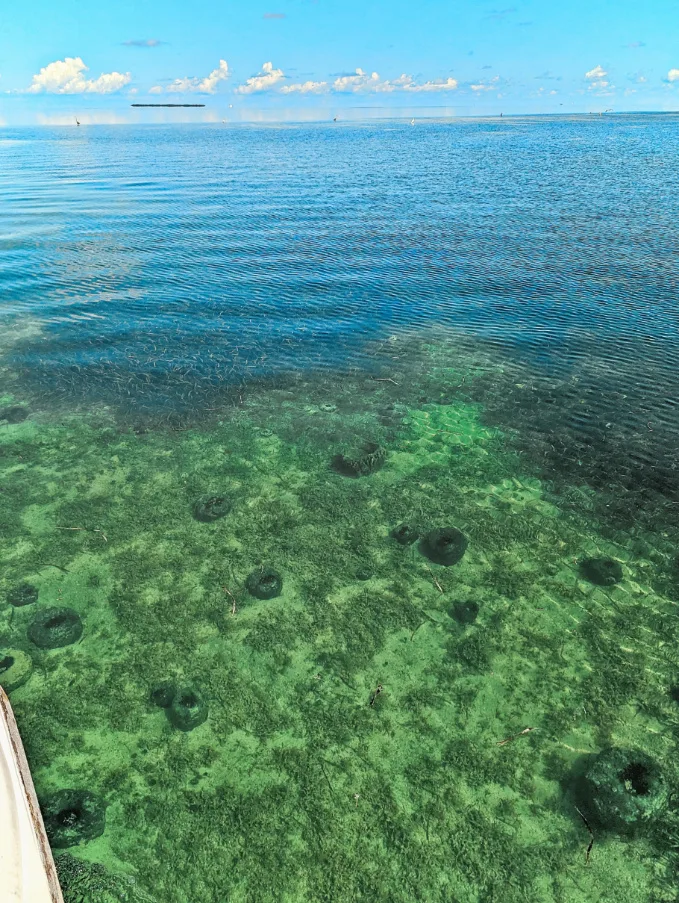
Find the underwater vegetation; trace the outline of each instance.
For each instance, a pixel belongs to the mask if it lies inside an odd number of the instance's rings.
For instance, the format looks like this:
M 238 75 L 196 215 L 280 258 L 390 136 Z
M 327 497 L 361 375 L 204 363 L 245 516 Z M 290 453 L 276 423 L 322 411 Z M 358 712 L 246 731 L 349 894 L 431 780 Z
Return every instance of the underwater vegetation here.
M 505 903 L 674 903 L 677 879 L 679 711 L 671 690 L 679 683 L 679 621 L 668 586 L 670 545 L 679 548 L 671 518 L 631 532 L 605 516 L 605 489 L 593 490 L 585 479 L 549 481 L 516 435 L 474 394 L 509 379 L 484 349 L 397 337 L 382 350 L 385 380 L 370 373 L 310 375 L 227 395 L 181 419 L 102 409 L 68 414 L 25 394 L 0 397 L 2 405 L 24 404 L 32 416 L 0 429 L 0 556 L 0 682 L 7 682 L 39 794 L 57 843 L 74 842 L 57 861 L 67 902 L 154 899 L 165 903 L 408 902 Z M 379 460 L 348 472 L 330 465 L 340 448 L 352 462 L 381 450 Z M 18 607 L 9 596 L 21 584 L 36 588 L 38 598 Z
M 103 865 L 82 860 L 67 853 L 63 853 L 55 859 L 60 883 L 64 897 L 64 903 L 153 903 L 152 898 L 141 889 L 132 877 L 112 874 Z

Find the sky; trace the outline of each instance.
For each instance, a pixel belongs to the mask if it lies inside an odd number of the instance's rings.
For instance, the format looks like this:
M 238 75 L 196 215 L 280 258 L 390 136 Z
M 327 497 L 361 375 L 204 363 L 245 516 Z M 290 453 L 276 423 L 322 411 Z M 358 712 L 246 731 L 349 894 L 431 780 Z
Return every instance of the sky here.
M 480 115 L 648 110 L 679 110 L 679 0 L 568 0 L 567 4 L 532 0 L 476 0 L 203 0 L 189 5 L 183 0 L 117 0 L 116 4 L 83 0 L 35 0 L 24 4 L 5 0 L 0 4 L 0 125 L 92 123 L 143 121 L 279 121 L 405 115 Z M 137 110 L 131 103 L 202 103 L 201 110 Z

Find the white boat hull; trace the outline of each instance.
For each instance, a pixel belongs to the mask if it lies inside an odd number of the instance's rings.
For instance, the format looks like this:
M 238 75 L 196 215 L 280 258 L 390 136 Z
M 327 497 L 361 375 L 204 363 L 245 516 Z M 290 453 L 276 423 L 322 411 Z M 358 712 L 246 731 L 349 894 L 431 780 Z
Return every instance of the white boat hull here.
M 0 872 L 1 880 L 0 897 L 1 903 L 63 903 L 55 866 L 45 831 L 34 787 L 17 727 L 8 698 L 0 686 Z

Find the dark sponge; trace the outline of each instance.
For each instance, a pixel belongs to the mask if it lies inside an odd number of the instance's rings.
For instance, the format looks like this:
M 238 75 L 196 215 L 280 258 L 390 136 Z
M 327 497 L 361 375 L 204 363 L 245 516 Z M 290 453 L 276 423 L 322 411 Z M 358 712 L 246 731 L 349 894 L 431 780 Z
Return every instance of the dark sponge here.
M 21 583 L 10 589 L 7 595 L 7 601 L 15 607 L 22 607 L 36 602 L 38 598 L 38 589 L 29 583 Z
M 0 421 L 3 420 L 10 424 L 17 424 L 26 420 L 29 415 L 28 409 L 20 405 L 13 405 L 0 408 Z
M 165 709 L 167 717 L 172 726 L 184 732 L 190 731 L 205 722 L 208 716 L 208 708 L 197 691 L 189 686 L 179 687 L 169 706 Z
M 69 608 L 51 607 L 38 612 L 28 627 L 28 637 L 38 647 L 44 649 L 52 649 L 70 645 L 80 639 L 83 631 L 83 626 L 79 615 L 73 610 Z
M 249 593 L 256 598 L 266 600 L 278 597 L 281 594 L 283 582 L 281 575 L 273 569 L 269 568 L 260 568 L 249 575 L 246 581 L 246 587 Z
M 446 566 L 450 566 L 458 563 L 464 555 L 468 546 L 468 541 L 465 535 L 454 526 L 440 529 L 433 530 L 426 534 L 420 542 L 420 552 L 435 563 Z
M 580 570 L 581 574 L 585 579 L 594 584 L 600 586 L 611 586 L 619 582 L 623 576 L 622 568 L 619 562 L 613 559 L 612 558 L 592 558 L 584 559 L 580 564 Z
M 53 848 L 66 848 L 98 837 L 104 832 L 106 805 L 99 797 L 89 791 L 68 789 L 59 791 L 46 798 L 41 806 L 45 826 L 50 843 Z
M 172 703 L 176 694 L 176 687 L 171 681 L 165 681 L 153 687 L 150 693 L 150 701 L 155 705 L 162 708 L 168 708 Z
M 412 545 L 419 537 L 419 532 L 414 528 L 404 523 L 394 528 L 389 535 L 401 545 L 406 546 Z
M 193 517 L 200 522 L 208 523 L 213 522 L 227 515 L 231 509 L 231 503 L 229 499 L 224 496 L 210 496 L 198 499 L 193 506 Z
M 593 821 L 602 827 L 625 833 L 632 833 L 642 824 L 650 821 L 663 811 L 667 802 L 667 792 L 665 782 L 658 763 L 643 751 L 610 746 L 592 758 L 587 770 L 576 788 L 580 805 Z
M 465 625 L 475 623 L 479 612 L 479 605 L 473 601 L 455 602 L 449 610 L 449 615 L 459 623 Z

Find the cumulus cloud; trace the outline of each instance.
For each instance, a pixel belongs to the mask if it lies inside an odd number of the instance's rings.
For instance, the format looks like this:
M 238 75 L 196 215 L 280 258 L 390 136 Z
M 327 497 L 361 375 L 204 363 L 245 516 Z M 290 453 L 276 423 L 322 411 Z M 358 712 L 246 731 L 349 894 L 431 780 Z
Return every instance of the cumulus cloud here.
M 674 82 L 679 81 L 679 68 L 673 68 L 668 71 L 667 77 L 668 82 Z
M 606 77 L 608 73 L 599 64 L 597 66 L 585 73 L 585 78 L 589 80 L 600 80 Z
M 272 62 L 264 62 L 261 73 L 247 79 L 245 84 L 239 86 L 235 89 L 236 93 L 243 94 L 250 94 L 269 90 L 275 86 L 284 78 L 284 72 L 280 69 L 274 69 Z
M 219 61 L 219 66 L 215 69 L 206 77 L 191 77 L 177 78 L 167 86 L 166 93 L 191 93 L 214 94 L 219 84 L 229 78 L 229 70 L 227 62 L 223 59 Z M 148 93 L 161 93 L 162 89 L 156 86 Z
M 328 83 L 324 81 L 319 82 L 307 81 L 306 82 L 281 86 L 280 91 L 281 94 L 290 94 L 294 93 L 305 94 L 317 94 L 326 93 L 329 89 Z
M 121 74 L 117 72 L 103 73 L 96 79 L 89 79 L 84 76 L 88 69 L 80 57 L 66 59 L 53 62 L 42 68 L 39 73 L 33 76 L 31 86 L 27 89 L 28 93 L 77 94 L 91 93 L 96 94 L 109 94 L 118 91 L 131 81 L 130 73 Z
M 588 90 L 603 94 L 609 93 L 613 87 L 607 79 L 608 72 L 599 64 L 592 69 L 585 73 L 585 78 L 589 83 Z

